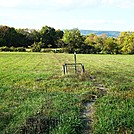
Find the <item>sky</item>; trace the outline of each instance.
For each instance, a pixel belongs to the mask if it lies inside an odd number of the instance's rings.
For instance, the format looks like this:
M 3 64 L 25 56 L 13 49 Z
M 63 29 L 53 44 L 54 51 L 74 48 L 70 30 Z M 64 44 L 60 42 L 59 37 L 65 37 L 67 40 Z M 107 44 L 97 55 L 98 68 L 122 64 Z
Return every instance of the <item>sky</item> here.
M 127 31 L 134 31 L 134 19 L 133 15 L 134 11 L 134 0 L 0 0 L 0 25 L 5 25 L 16 28 L 21 28 L 40 29 L 44 26 L 48 26 L 52 27 L 56 29 L 70 29 L 77 28 L 81 30 L 94 30 Z

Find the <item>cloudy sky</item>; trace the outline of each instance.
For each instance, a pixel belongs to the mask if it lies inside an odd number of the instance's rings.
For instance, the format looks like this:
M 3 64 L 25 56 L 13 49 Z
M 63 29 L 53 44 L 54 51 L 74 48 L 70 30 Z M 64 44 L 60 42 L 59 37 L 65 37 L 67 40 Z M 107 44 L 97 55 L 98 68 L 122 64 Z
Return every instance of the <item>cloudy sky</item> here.
M 47 25 L 56 29 L 70 29 L 74 28 L 92 30 L 102 30 L 123 31 L 134 31 L 134 0 L 0 0 L 0 25 L 5 25 L 17 28 L 28 28 L 41 29 L 41 27 Z

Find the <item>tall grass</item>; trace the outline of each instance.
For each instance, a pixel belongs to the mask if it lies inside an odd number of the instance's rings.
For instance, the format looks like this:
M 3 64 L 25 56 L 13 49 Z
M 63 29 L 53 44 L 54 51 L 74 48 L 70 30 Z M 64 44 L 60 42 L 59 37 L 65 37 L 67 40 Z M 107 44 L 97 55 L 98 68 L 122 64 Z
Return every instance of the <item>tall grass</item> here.
M 107 91 L 107 95 L 104 96 L 100 98 L 98 98 L 94 106 L 94 132 L 95 134 L 116 133 L 121 133 L 119 134 L 126 133 L 134 133 L 134 118 L 133 120 L 134 114 L 134 63 L 134 55 L 80 55 L 81 58 L 85 63 L 87 69 L 88 67 L 92 75 L 96 76 L 96 80 L 95 83 L 100 83 L 108 89 Z
M 85 75 L 77 74 L 69 74 L 64 76 L 62 71 L 62 65 L 65 63 L 69 63 L 73 62 L 73 55 L 69 54 L 57 54 L 30 53 L 0 53 L 0 129 L 1 133 L 49 133 L 54 133 L 61 134 L 65 133 L 70 134 L 77 134 L 83 132 L 83 124 L 81 116 L 82 106 L 82 100 L 90 100 L 92 95 L 98 96 L 97 100 L 93 106 L 94 111 L 93 112 L 93 133 L 133 133 L 133 126 L 134 122 L 133 118 L 134 104 L 134 57 L 133 55 L 77 55 L 77 62 L 81 62 L 85 65 L 86 71 Z M 97 88 L 97 84 L 101 84 L 108 89 L 106 94 L 102 96 Z M 91 76 L 94 77 L 94 80 L 91 79 Z

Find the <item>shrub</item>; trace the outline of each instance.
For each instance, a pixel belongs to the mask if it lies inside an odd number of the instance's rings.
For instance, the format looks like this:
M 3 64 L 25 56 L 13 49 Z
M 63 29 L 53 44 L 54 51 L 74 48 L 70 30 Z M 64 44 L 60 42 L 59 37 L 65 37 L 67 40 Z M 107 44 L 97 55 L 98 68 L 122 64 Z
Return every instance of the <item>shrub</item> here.
M 4 51 L 5 52 L 9 51 L 12 52 L 17 52 L 15 51 L 20 52 L 26 52 L 26 49 L 23 47 L 19 47 L 17 48 L 13 47 L 13 46 L 9 48 L 10 47 L 4 46 L 2 47 L 0 47 L 0 51 Z
M 4 46 L 0 48 L 0 51 L 10 51 L 10 48 L 6 46 Z
M 9 51 L 10 50 L 9 47 L 5 46 L 4 46 L 0 48 L 1 51 Z
M 49 53 L 54 51 L 50 48 L 45 48 L 47 49 L 42 49 L 42 51 L 40 52 Z
M 41 51 L 41 47 L 39 43 L 38 42 L 34 42 L 34 43 L 31 48 L 31 51 L 34 52 L 40 52 Z
M 9 48 L 9 51 L 12 52 L 17 51 L 17 49 L 16 48 L 12 46 L 12 47 Z
M 15 49 L 19 52 L 26 52 L 26 49 L 23 47 L 19 47 Z

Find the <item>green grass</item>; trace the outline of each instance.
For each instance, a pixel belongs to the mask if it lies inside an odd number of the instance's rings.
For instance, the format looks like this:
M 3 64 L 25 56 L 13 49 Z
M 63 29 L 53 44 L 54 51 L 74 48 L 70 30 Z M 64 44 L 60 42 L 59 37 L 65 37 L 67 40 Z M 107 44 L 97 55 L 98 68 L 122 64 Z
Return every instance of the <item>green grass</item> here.
M 43 131 L 47 133 L 48 131 L 55 134 L 61 134 L 65 133 L 70 134 L 78 134 L 83 132 L 83 124 L 81 118 L 82 100 L 86 99 L 90 100 L 91 95 L 97 95 L 98 97 L 97 101 L 93 104 L 93 133 L 97 134 L 102 133 L 134 133 L 134 118 L 133 120 L 134 114 L 134 70 L 134 55 L 77 55 L 77 62 L 82 62 L 85 66 L 86 72 L 84 75 L 78 74 L 69 74 L 64 76 L 63 73 L 62 66 L 64 63 L 73 62 L 73 54 L 43 53 L 2 53 L 1 51 L 0 56 L 0 128 L 1 134 L 6 133 L 17 133 L 17 134 L 26 132 L 27 131 L 33 133 L 38 133 Z M 97 89 L 96 84 L 101 84 L 108 89 L 107 94 L 102 96 Z M 95 79 L 93 82 L 90 78 L 92 75 Z
M 133 121 L 134 113 L 134 101 L 131 95 L 134 92 L 129 92 L 125 93 L 119 93 L 108 95 L 98 100 L 96 104 L 97 106 L 96 118 L 96 122 L 97 122 L 94 127 L 95 127 L 95 133 L 99 134 L 99 133 L 103 132 L 104 133 L 133 133 L 134 131 L 134 119 Z

